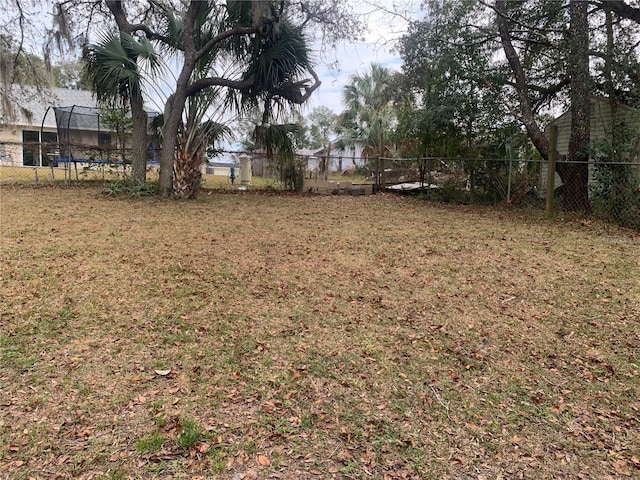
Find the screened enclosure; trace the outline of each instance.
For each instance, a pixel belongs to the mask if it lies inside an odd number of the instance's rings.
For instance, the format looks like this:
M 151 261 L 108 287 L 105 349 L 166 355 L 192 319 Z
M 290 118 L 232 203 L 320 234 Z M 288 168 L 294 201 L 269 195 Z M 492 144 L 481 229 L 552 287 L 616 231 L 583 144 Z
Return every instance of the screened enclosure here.
M 54 166 L 59 163 L 106 164 L 123 165 L 129 163 L 131 146 L 130 142 L 131 122 L 130 118 L 123 115 L 112 118 L 108 121 L 98 108 L 75 105 L 63 107 L 48 107 L 42 122 L 43 127 L 48 114 L 54 114 L 57 131 L 55 155 L 48 159 L 48 163 Z M 157 159 L 158 142 L 150 135 L 148 139 L 148 161 L 153 162 Z M 159 114 L 153 112 L 147 112 L 150 121 Z M 46 145 L 44 141 L 41 148 L 51 150 L 51 145 Z M 41 137 L 44 138 L 41 128 Z

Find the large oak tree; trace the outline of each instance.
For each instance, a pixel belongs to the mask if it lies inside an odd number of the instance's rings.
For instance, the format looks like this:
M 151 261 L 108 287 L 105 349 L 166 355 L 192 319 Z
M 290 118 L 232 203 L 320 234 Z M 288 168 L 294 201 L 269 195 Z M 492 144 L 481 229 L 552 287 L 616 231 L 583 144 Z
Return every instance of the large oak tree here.
M 549 155 L 549 144 L 540 115 L 543 111 L 569 109 L 573 115 L 569 153 L 558 162 L 557 170 L 565 186 L 564 204 L 567 209 L 589 211 L 587 159 L 589 150 L 589 99 L 591 95 L 607 93 L 616 100 L 622 95 L 629 100 L 637 86 L 638 67 L 637 22 L 638 7 L 635 2 L 593 2 L 589 8 L 588 2 L 576 1 L 523 2 L 461 0 L 451 1 L 432 0 L 428 2 L 429 16 L 422 22 L 415 25 L 403 42 L 405 49 L 422 34 L 421 24 L 431 30 L 436 23 L 441 32 L 442 46 L 423 55 L 413 52 L 408 57 L 421 60 L 417 64 L 429 66 L 424 71 L 433 72 L 442 71 L 442 58 L 448 66 L 439 80 L 453 80 L 446 85 L 458 93 L 467 80 L 475 84 L 478 106 L 489 96 L 523 126 L 533 144 L 545 160 Z M 615 49 L 606 46 L 600 39 L 607 38 L 605 17 L 607 10 L 614 20 L 607 23 L 613 30 Z M 464 83 L 451 74 L 456 72 L 464 72 Z M 451 15 L 451 11 L 463 11 L 465 15 Z M 455 69 L 461 63 L 465 69 Z

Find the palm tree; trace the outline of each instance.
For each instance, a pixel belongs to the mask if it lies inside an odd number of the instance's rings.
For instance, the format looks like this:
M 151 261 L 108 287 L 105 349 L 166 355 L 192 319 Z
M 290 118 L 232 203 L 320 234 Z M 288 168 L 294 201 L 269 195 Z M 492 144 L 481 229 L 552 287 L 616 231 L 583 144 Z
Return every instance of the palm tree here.
M 151 44 L 146 38 L 137 39 L 126 33 L 110 33 L 103 36 L 99 43 L 90 45 L 83 52 L 84 65 L 83 72 L 92 87 L 98 101 L 112 107 L 120 106 L 125 109 L 130 109 L 132 120 L 132 178 L 134 182 L 141 184 L 146 182 L 147 115 L 144 109 L 144 101 L 142 87 L 143 76 L 141 63 L 146 61 L 151 72 L 158 72 L 160 68 L 160 61 Z
M 209 107 L 216 102 L 217 91 L 213 89 L 206 91 L 202 91 L 187 100 L 186 109 L 186 120 L 178 133 L 176 155 L 174 166 L 173 190 L 175 195 L 182 198 L 196 198 L 200 190 L 202 179 L 202 166 L 206 161 L 207 148 L 215 143 L 232 137 L 231 129 L 223 123 L 204 118 L 209 114 Z
M 384 135 L 393 125 L 395 116 L 392 108 L 390 87 L 391 75 L 387 68 L 374 63 L 368 73 L 352 75 L 348 84 L 344 87 L 343 98 L 346 108 L 339 118 L 338 130 L 341 138 L 336 143 L 337 148 L 343 150 L 348 147 L 362 146 L 362 155 L 367 158 L 386 152 L 390 152 L 390 148 L 385 146 Z
M 308 80 L 297 80 L 306 72 L 311 72 L 314 77 L 307 39 L 303 32 L 302 27 L 294 25 L 284 17 L 279 23 L 277 32 L 263 38 L 256 36 L 248 46 L 250 54 L 250 62 L 244 74 L 244 79 L 255 78 L 253 85 L 238 96 L 229 97 L 240 112 L 262 112 L 262 121 L 255 129 L 255 147 L 264 149 L 268 159 L 276 164 L 285 188 L 293 190 L 301 191 L 304 172 L 296 157 L 294 138 L 300 134 L 303 127 L 296 123 L 277 123 L 284 118 L 299 114 L 298 110 L 299 102 L 293 100 L 295 95 Z
M 205 157 L 200 155 L 202 142 L 195 140 L 200 129 L 198 125 L 209 115 L 222 116 L 221 112 L 235 111 L 239 114 L 255 111 L 262 111 L 262 127 L 270 124 L 289 109 L 294 110 L 299 99 L 295 97 L 309 81 L 298 79 L 305 73 L 312 70 L 307 42 L 301 27 L 297 27 L 281 16 L 276 29 L 257 35 L 232 36 L 199 58 L 191 73 L 186 101 L 177 139 L 173 164 L 172 193 L 177 196 L 191 196 L 198 190 L 200 179 L 199 170 Z M 193 21 L 192 50 L 199 51 L 219 34 L 218 30 L 232 26 L 241 27 L 252 24 L 252 19 L 256 12 L 252 9 L 263 4 L 251 2 L 229 1 L 224 8 L 215 2 L 202 2 Z M 164 45 L 169 53 L 175 54 L 183 51 L 184 18 L 176 15 L 170 10 L 166 9 L 162 11 L 164 22 Z M 289 125 L 280 125 L 268 129 L 265 146 L 275 149 L 270 154 L 282 158 L 292 159 L 289 136 L 295 130 Z M 224 101 L 220 96 L 222 86 L 198 87 L 212 76 L 238 78 L 237 83 L 244 84 L 246 88 L 229 88 Z M 219 128 L 214 131 L 224 133 Z
M 222 123 L 210 119 L 220 113 L 219 107 L 225 103 L 221 95 L 221 87 L 215 87 L 199 90 L 187 97 L 176 137 L 172 177 L 172 192 L 174 196 L 185 198 L 194 198 L 198 195 L 202 181 L 201 169 L 206 160 L 206 152 L 208 147 L 216 142 L 232 136 L 231 130 Z M 216 34 L 216 21 L 222 21 L 220 7 L 214 2 L 203 2 L 194 21 L 192 40 L 196 49 L 203 48 Z M 175 15 L 175 11 L 161 7 L 163 30 L 162 35 L 165 40 L 162 45 L 163 49 L 167 54 L 174 55 L 182 51 L 184 23 L 183 17 Z M 218 57 L 221 53 L 218 49 L 213 49 L 197 61 L 191 75 L 190 83 L 194 83 L 206 77 L 212 70 Z M 162 114 L 155 124 L 162 124 L 165 119 Z

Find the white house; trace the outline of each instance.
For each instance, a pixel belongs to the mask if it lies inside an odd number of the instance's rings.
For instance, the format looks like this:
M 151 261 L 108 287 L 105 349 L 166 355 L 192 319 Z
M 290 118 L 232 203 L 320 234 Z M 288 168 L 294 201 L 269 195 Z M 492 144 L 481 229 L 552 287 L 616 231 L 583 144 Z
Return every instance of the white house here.
M 98 108 L 92 91 L 55 88 L 38 91 L 33 87 L 13 85 L 13 98 L 20 98 L 20 106 L 13 117 L 0 109 L 0 164 L 14 166 L 29 166 L 40 167 L 54 165 L 58 162 L 72 161 L 81 162 L 100 160 L 106 160 L 106 156 L 117 154 L 116 148 L 118 140 L 105 123 Z M 153 118 L 158 113 L 148 111 L 149 119 Z M 125 140 L 125 147 L 130 147 Z
M 0 108 L 0 161 L 1 165 L 24 166 L 48 166 L 51 158 L 58 155 L 58 128 L 55 114 L 50 108 L 64 106 L 72 107 L 76 105 L 95 108 L 96 104 L 91 91 L 54 88 L 39 93 L 34 87 L 24 86 L 13 86 L 13 95 L 21 98 L 21 108 L 17 109 L 15 118 L 10 120 L 10 116 Z

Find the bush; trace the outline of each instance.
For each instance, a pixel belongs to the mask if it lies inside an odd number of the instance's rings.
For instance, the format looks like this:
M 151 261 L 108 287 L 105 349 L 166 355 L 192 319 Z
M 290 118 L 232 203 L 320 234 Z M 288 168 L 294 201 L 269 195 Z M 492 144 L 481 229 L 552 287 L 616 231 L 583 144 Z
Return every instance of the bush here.
M 108 182 L 105 188 L 104 193 L 110 196 L 125 196 L 137 198 L 148 196 L 154 196 L 156 195 L 154 186 L 148 183 L 140 184 L 129 178 L 122 178 L 124 179 L 119 179 Z

